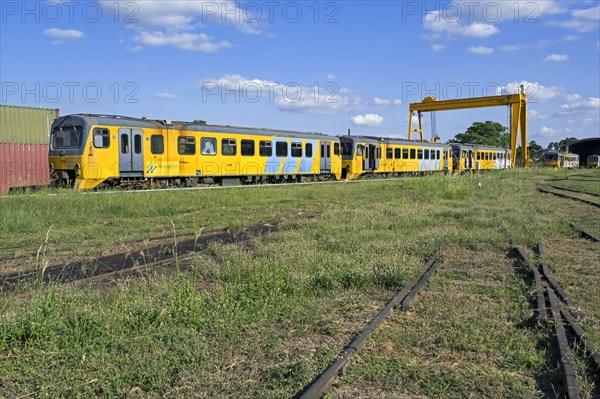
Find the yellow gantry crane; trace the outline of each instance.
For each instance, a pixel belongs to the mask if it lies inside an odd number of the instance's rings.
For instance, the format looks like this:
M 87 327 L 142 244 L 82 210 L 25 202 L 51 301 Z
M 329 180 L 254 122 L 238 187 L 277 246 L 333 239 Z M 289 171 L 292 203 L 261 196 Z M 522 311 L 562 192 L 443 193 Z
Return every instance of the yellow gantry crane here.
M 419 103 L 411 103 L 409 107 L 409 125 L 408 139 L 410 140 L 413 132 L 420 132 L 420 141 L 424 141 L 423 137 L 422 112 L 429 112 L 447 110 L 453 110 L 488 107 L 499 106 L 511 106 L 510 144 L 511 142 L 511 161 L 512 165 L 516 165 L 516 152 L 518 131 L 520 126 L 523 166 L 526 167 L 529 165 L 529 159 L 527 137 L 527 102 L 523 84 L 521 85 L 519 94 L 479 97 L 466 99 L 444 100 L 439 101 L 432 97 L 428 97 Z M 417 111 L 419 126 L 417 130 L 412 127 L 413 111 Z

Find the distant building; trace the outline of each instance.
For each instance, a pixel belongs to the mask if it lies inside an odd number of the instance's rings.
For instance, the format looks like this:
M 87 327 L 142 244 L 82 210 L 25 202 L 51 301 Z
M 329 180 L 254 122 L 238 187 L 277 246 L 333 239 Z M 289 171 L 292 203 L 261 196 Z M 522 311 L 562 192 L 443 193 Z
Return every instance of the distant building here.
M 600 137 L 598 138 L 590 138 L 582 139 L 576 142 L 569 147 L 568 151 L 572 153 L 578 154 L 580 158 L 580 166 L 587 166 L 585 163 L 589 155 L 600 155 Z

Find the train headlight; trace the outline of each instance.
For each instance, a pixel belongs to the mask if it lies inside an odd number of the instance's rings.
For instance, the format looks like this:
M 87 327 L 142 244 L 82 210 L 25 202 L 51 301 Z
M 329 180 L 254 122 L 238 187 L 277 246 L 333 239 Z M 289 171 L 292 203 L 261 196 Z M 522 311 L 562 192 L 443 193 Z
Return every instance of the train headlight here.
M 79 171 L 80 166 L 79 164 L 75 164 L 75 176 L 79 176 L 80 174 L 80 169 Z
M 51 173 L 54 172 L 54 168 L 52 163 L 50 163 L 49 166 L 49 170 Z

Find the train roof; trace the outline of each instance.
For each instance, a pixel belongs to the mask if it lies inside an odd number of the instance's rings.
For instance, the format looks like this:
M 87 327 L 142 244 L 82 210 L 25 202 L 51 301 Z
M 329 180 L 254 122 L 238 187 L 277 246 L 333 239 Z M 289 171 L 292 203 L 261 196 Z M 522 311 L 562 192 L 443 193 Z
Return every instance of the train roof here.
M 349 139 L 357 141 L 372 143 L 388 143 L 395 144 L 414 145 L 418 145 L 440 147 L 447 147 L 449 145 L 435 142 L 425 142 L 402 139 L 398 138 L 384 137 L 364 136 L 352 135 L 346 135 L 344 136 L 340 136 L 340 139 Z
M 57 118 L 52 125 L 53 129 L 61 125 L 68 125 L 81 124 L 88 125 L 121 126 L 135 128 L 168 129 L 201 132 L 210 132 L 259 135 L 270 136 L 275 135 L 284 137 L 307 138 L 321 138 L 337 140 L 336 136 L 313 132 L 304 132 L 275 129 L 210 124 L 189 122 L 161 120 L 155 120 L 114 115 L 82 114 L 73 114 Z
M 476 149 L 490 150 L 503 151 L 510 151 L 510 148 L 506 147 L 498 147 L 486 145 L 471 144 L 455 143 L 450 143 L 449 145 L 453 147 L 463 148 Z

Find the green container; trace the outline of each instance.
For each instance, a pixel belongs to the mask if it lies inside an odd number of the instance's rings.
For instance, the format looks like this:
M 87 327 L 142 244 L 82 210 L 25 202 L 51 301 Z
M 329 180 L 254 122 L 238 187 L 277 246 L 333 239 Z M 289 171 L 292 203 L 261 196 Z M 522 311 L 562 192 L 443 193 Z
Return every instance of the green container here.
M 59 118 L 59 109 L 51 109 L 4 105 L 0 105 L 0 143 L 5 144 L 48 144 L 51 126 L 54 119 Z

